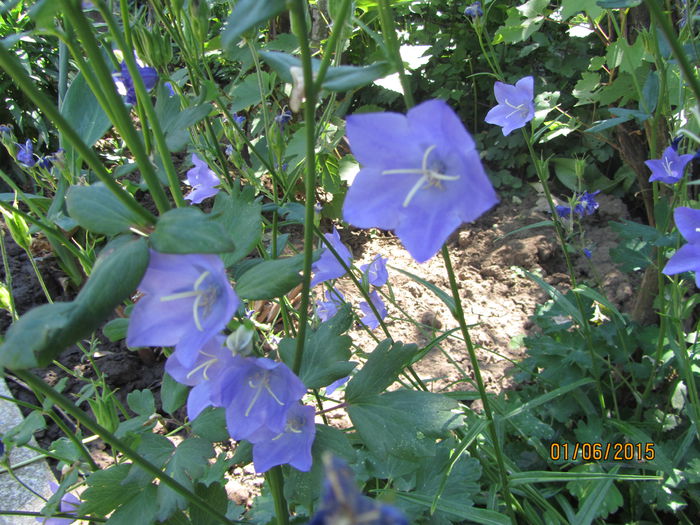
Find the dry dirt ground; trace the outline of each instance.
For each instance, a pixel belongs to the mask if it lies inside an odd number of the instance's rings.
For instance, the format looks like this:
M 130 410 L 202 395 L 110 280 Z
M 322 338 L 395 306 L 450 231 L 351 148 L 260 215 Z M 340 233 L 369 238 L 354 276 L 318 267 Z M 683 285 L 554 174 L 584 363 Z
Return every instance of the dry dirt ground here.
M 564 292 L 569 285 L 564 260 L 551 226 L 528 229 L 509 236 L 514 231 L 550 218 L 544 201 L 534 190 L 525 197 L 506 199 L 475 223 L 462 226 L 448 242 L 472 339 L 477 347 L 479 365 L 488 390 L 496 392 L 511 385 L 509 370 L 525 357 L 526 350 L 518 343 L 531 328 L 530 318 L 536 307 L 549 298 L 540 287 L 514 271 L 516 266 L 541 275 L 545 281 Z M 381 289 L 394 300 L 386 300 L 388 309 L 387 325 L 394 340 L 424 346 L 435 337 L 458 326 L 444 303 L 432 292 L 400 271 L 411 272 L 449 293 L 449 285 L 442 258 L 438 255 L 423 264 L 417 264 L 396 238 L 385 232 L 339 228 L 342 240 L 351 250 L 357 267 L 370 261 L 378 254 L 389 258 L 389 284 Z M 609 299 L 623 311 L 628 311 L 639 276 L 623 274 L 612 264 L 608 251 L 616 245 L 616 236 L 608 226 L 609 221 L 630 218 L 621 199 L 599 194 L 600 210 L 583 220 L 587 245 L 593 254 L 590 260 L 581 253 L 571 256 L 578 278 L 592 285 L 598 282 Z M 102 339 L 96 363 L 107 377 L 107 382 L 122 402 L 130 390 L 147 388 L 157 392 L 162 374 L 163 358 L 158 352 L 139 354 L 129 351 L 122 342 L 112 343 Z M 422 380 L 435 392 L 450 390 L 474 390 L 472 370 L 465 345 L 457 330 L 414 366 Z M 13 294 L 20 314 L 45 301 L 25 253 L 5 234 L 13 280 Z M 230 497 L 241 504 L 250 504 L 252 497 L 259 492 L 262 481 L 251 466 L 233 470 L 227 486 Z M 52 295 L 60 300 L 64 294 L 61 273 L 51 255 L 38 246 L 35 257 Z M 61 355 L 63 366 L 87 377 L 94 377 L 94 373 L 79 349 L 72 347 Z M 376 339 L 357 323 L 350 332 L 355 347 L 368 354 L 376 345 Z M 349 278 L 341 278 L 336 285 L 356 308 L 361 299 Z M 99 465 L 105 466 L 114 461 L 100 441 L 90 445 Z M 57 428 L 49 427 L 37 435 L 40 446 L 45 447 L 62 435 Z M 17 399 L 34 403 L 34 397 L 9 376 L 9 385 Z M 54 384 L 66 374 L 57 366 L 39 371 L 48 383 Z M 342 427 L 349 423 L 343 410 L 328 413 L 331 423 Z M 63 394 L 77 394 L 86 382 L 70 378 Z M 0 330 L 3 334 L 10 322 L 8 313 L 0 310 Z M 332 396 L 339 401 L 343 393 L 337 392 Z M 373 335 L 384 338 L 378 328 Z M 314 291 L 318 297 L 321 287 Z

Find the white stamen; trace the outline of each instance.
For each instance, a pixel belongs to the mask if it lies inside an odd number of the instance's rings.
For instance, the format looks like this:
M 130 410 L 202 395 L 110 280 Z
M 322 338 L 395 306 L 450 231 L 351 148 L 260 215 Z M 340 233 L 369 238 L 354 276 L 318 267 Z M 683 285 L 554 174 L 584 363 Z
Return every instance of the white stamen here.
M 506 118 L 510 117 L 516 113 L 520 113 L 521 117 L 523 118 L 527 117 L 528 111 L 527 107 L 526 107 L 525 103 L 519 104 L 521 105 L 516 106 L 512 104 L 506 99 L 505 102 L 506 105 L 514 109 L 514 111 L 513 111 L 506 116 Z

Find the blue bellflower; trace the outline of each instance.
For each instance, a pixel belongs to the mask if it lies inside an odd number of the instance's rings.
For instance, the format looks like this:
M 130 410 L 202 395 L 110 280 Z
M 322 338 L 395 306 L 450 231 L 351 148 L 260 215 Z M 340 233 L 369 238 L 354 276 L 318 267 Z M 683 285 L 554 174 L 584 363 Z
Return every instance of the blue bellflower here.
M 216 175 L 209 167 L 206 162 L 201 159 L 195 154 L 192 154 L 192 160 L 194 167 L 187 171 L 187 182 L 193 189 L 184 198 L 194 204 L 200 204 L 204 199 L 216 195 L 220 190 L 214 186 L 220 185 L 220 180 Z
M 337 380 L 325 387 L 324 394 L 325 396 L 330 397 L 334 392 L 345 384 L 350 378 L 350 375 L 345 377 Z
M 601 190 L 598 190 L 592 193 L 585 191 L 580 195 L 575 195 L 573 201 L 573 213 L 580 217 L 591 215 L 597 211 L 599 207 L 599 203 L 595 200 L 595 196 L 599 194 Z M 567 218 L 571 216 L 572 212 L 571 206 L 559 205 L 555 205 L 555 211 L 560 218 Z
M 687 271 L 695 271 L 696 285 L 700 288 L 700 210 L 686 207 L 679 207 L 674 210 L 674 219 L 676 226 L 688 243 L 683 246 L 681 246 L 669 260 L 664 268 L 662 272 L 666 275 L 673 275 Z
M 498 104 L 488 112 L 485 118 L 485 122 L 501 126 L 503 135 L 507 136 L 514 130 L 524 127 L 526 123 L 533 119 L 535 111 L 534 102 L 534 79 L 531 75 L 517 81 L 515 85 L 507 84 L 497 81 L 494 86 L 494 92 Z
M 328 455 L 324 456 L 325 476 L 324 488 L 320 505 L 318 511 L 312 518 L 308 525 L 335 525 L 341 523 L 369 525 L 408 525 L 408 520 L 397 508 L 377 501 L 363 495 L 356 486 L 353 473 L 344 461 Z
M 405 115 L 388 112 L 351 115 L 347 119 L 347 133 L 353 153 L 362 166 L 348 192 L 344 203 L 343 214 L 346 221 L 358 227 L 393 229 L 413 258 L 420 263 L 434 256 L 452 232 L 463 223 L 475 220 L 499 201 L 483 168 L 473 140 L 451 108 L 443 100 L 430 100 L 413 108 Z
M 31 140 L 27 139 L 25 145 L 17 144 L 18 148 L 17 155 L 17 161 L 23 165 L 27 167 L 32 167 L 37 163 L 37 159 L 33 152 L 33 145 Z
M 360 321 L 366 326 L 372 330 L 373 330 L 380 326 L 380 322 L 367 302 L 364 301 L 359 303 L 359 307 L 364 315 Z M 387 308 L 376 290 L 370 293 L 370 298 L 373 305 L 374 305 L 382 320 L 387 316 Z
M 472 18 L 476 18 L 482 16 L 483 16 L 483 10 L 480 1 L 476 1 L 465 8 L 464 15 Z
M 60 512 L 65 514 L 76 515 L 78 507 L 80 506 L 81 502 L 79 498 L 71 493 L 65 493 L 60 502 L 59 508 Z M 68 525 L 74 523 L 75 519 L 55 517 L 38 517 L 34 519 L 43 525 Z M 54 494 L 58 491 L 59 485 L 50 481 L 49 486 Z
M 195 361 L 188 366 L 182 363 L 179 358 L 179 354 L 177 350 L 166 360 L 165 371 L 178 382 L 193 387 L 189 393 L 187 403 L 187 412 L 189 420 L 194 420 L 207 406 L 216 406 L 212 394 L 212 387 L 217 384 L 216 381 L 222 371 L 239 363 L 242 358 L 234 355 L 231 350 L 224 345 L 225 337 L 221 335 L 216 335 L 206 343 L 199 352 Z
M 332 318 L 345 303 L 345 297 L 341 292 L 334 288 L 331 290 L 327 290 L 324 294 L 325 301 L 317 301 L 316 306 L 316 313 L 320 320 L 323 322 L 327 321 Z
M 689 154 L 679 155 L 673 147 L 669 146 L 665 150 L 661 158 L 644 161 L 652 173 L 649 179 L 650 182 L 658 180 L 667 184 L 674 184 L 680 181 L 683 175 L 686 166 L 693 158 L 694 154 Z
M 264 426 L 247 439 L 253 444 L 253 459 L 256 472 L 262 473 L 277 465 L 288 464 L 298 470 L 305 472 L 310 471 L 312 464 L 312 455 L 311 451 L 315 436 L 315 411 L 313 407 L 295 403 L 289 407 L 286 413 L 286 420 L 284 429 L 280 432 L 274 432 Z
M 278 115 L 274 117 L 275 122 L 277 123 L 281 131 L 283 131 L 287 123 L 291 121 L 293 117 L 293 115 L 291 111 L 285 107 Z
M 362 265 L 360 269 L 367 277 L 369 284 L 379 287 L 385 285 L 388 279 L 388 272 L 386 267 L 387 259 L 379 255 L 378 255 L 368 264 Z
M 320 257 L 312 266 L 312 270 L 314 275 L 310 285 L 311 287 L 328 280 L 341 277 L 346 274 L 346 270 L 329 249 L 325 248 Z M 345 263 L 348 267 L 351 264 L 352 256 L 348 248 L 341 242 L 339 234 L 334 226 L 333 232 L 324 235 L 331 245 Z
M 134 305 L 129 323 L 126 342 L 130 347 L 155 346 L 175 346 L 179 361 L 187 367 L 195 363 L 201 348 L 225 326 L 238 308 L 239 301 L 227 277 L 223 263 L 218 256 L 209 254 L 164 254 L 151 250 L 149 265 L 138 288 L 145 295 Z
M 217 380 L 218 386 L 213 387 L 219 391 L 213 397 L 217 405 L 226 407 L 226 417 L 229 434 L 234 440 L 249 439 L 257 432 L 264 427 L 277 435 L 285 430 L 287 423 L 286 413 L 290 406 L 300 400 L 306 392 L 306 388 L 299 378 L 283 363 L 264 358 L 251 358 L 239 359 L 230 367 L 220 373 Z
M 135 105 L 137 101 L 136 93 L 133 80 L 125 62 L 121 62 L 120 71 L 112 74 L 113 80 L 119 94 L 125 97 L 125 102 L 131 105 Z M 137 58 L 137 67 L 145 86 L 146 90 L 149 91 L 155 87 L 158 79 L 157 71 L 153 68 L 148 66 L 144 66 Z

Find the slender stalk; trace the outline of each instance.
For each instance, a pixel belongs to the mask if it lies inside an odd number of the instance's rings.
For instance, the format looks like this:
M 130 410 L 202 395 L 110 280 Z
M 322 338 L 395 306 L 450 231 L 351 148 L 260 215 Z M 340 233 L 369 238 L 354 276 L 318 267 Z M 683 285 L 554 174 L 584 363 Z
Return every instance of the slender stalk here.
M 115 119 L 113 123 L 127 144 L 134 156 L 159 212 L 163 213 L 170 209 L 170 205 L 142 142 L 133 124 L 121 97 L 117 92 L 110 72 L 107 68 L 91 25 L 82 12 L 72 1 L 63 0 L 64 13 L 69 19 L 77 34 L 95 72 L 96 77 L 108 101 Z M 125 60 L 134 58 L 124 56 Z M 131 78 L 136 82 L 138 78 Z M 141 77 L 137 73 L 136 77 Z
M 289 512 L 284 494 L 284 481 L 282 471 L 280 466 L 275 466 L 268 471 L 265 476 L 272 493 L 276 516 L 278 525 L 289 525 Z
M 108 187 L 122 203 L 147 223 L 155 223 L 155 217 L 143 207 L 109 175 L 93 150 L 85 144 L 74 129 L 47 96 L 37 89 L 32 80 L 13 55 L 1 45 L 0 48 L 0 65 L 10 76 L 19 87 L 54 124 L 57 128 L 85 160 L 90 167 L 94 171 L 97 178 Z
M 342 0 L 337 16 L 333 23 L 333 30 L 326 44 L 325 50 L 316 76 L 315 87 L 316 91 L 320 92 L 322 84 L 331 61 L 332 55 L 344 31 L 345 22 L 350 9 L 351 0 Z M 327 107 L 330 108 L 329 104 Z
M 412 108 L 415 104 L 411 88 L 403 66 L 403 62 L 400 53 L 395 24 L 388 0 L 378 0 L 378 7 L 381 27 L 388 45 L 388 52 L 395 68 L 399 75 L 400 82 L 402 87 L 403 95 L 406 106 Z
M 508 511 L 514 523 L 516 522 L 513 510 L 515 503 L 509 487 L 509 479 L 498 435 L 496 428 L 490 403 L 480 371 L 480 367 L 465 318 L 459 290 L 452 265 L 448 249 L 445 243 L 442 248 L 442 253 L 455 305 L 455 316 L 460 326 L 467 349 L 485 414 L 489 422 L 489 428 L 502 485 L 502 493 L 507 504 Z
M 136 91 L 139 107 L 143 109 L 158 149 L 168 181 L 170 192 L 177 206 L 181 207 L 187 205 L 180 189 L 180 184 L 163 132 L 133 55 L 130 47 L 121 35 L 116 21 L 111 13 L 100 0 L 97 5 L 108 26 L 110 31 L 118 46 L 125 51 L 124 58 Z M 128 27 L 128 20 L 124 20 L 123 25 Z M 142 125 L 146 125 L 142 119 Z
M 316 177 L 315 137 L 315 112 L 317 91 L 313 81 L 310 49 L 305 18 L 305 10 L 307 6 L 305 0 L 293 0 L 291 14 L 299 29 L 298 39 L 300 44 L 303 70 L 306 100 L 304 108 L 304 117 L 306 137 L 305 184 L 304 254 L 304 258 L 299 326 L 293 366 L 293 371 L 298 375 L 301 365 L 304 348 L 306 326 L 308 321 L 309 302 L 314 230 L 314 208 Z
M 93 420 L 69 400 L 46 384 L 33 374 L 26 371 L 21 370 L 12 372 L 30 386 L 34 392 L 39 392 L 48 397 L 90 431 L 98 435 L 115 449 L 120 451 L 134 463 L 158 479 L 164 484 L 185 498 L 193 505 L 215 518 L 221 523 L 228 524 L 238 523 L 237 521 L 229 520 L 226 516 L 210 506 L 205 500 L 190 491 L 176 480 L 166 474 L 160 469 L 145 459 L 120 439 L 115 436 Z

